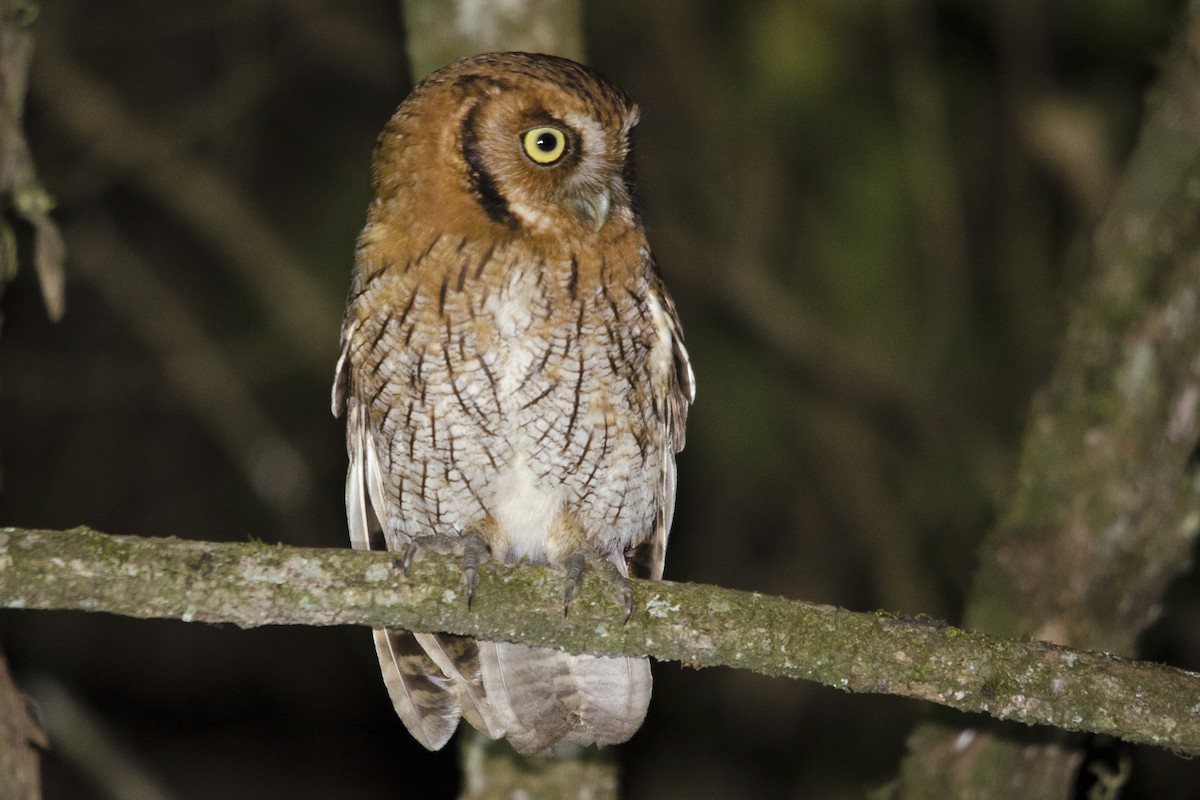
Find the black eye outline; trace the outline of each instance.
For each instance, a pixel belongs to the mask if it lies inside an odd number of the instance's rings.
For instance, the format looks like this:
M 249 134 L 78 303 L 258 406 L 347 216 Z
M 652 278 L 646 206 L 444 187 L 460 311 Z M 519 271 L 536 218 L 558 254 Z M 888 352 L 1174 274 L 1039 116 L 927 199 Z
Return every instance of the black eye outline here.
M 520 136 L 523 151 L 528 158 L 539 166 L 552 166 L 561 161 L 567 151 L 568 138 L 566 132 L 555 126 L 542 125 L 526 131 Z

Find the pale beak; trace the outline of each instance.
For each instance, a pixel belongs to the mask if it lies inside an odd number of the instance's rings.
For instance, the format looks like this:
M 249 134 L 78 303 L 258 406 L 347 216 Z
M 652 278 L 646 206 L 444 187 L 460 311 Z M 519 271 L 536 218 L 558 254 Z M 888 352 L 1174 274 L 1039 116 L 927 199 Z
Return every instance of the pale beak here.
M 591 221 L 597 231 L 604 225 L 610 210 L 611 199 L 609 190 L 605 188 L 593 194 L 585 195 L 578 198 L 577 209 L 581 217 Z

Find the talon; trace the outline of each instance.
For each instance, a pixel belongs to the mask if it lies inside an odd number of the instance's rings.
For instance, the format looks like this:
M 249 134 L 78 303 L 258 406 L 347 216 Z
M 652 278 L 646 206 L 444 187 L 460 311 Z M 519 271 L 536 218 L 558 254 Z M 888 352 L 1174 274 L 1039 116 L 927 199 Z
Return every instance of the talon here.
M 399 560 L 399 566 L 405 578 L 408 578 L 411 565 L 414 556 L 417 549 L 416 543 L 410 541 L 404 545 L 401 556 Z
M 571 604 L 580 593 L 583 572 L 590 566 L 603 581 L 614 588 L 618 594 L 624 610 L 623 624 L 627 624 L 633 614 L 633 592 L 628 580 L 615 565 L 594 551 L 584 548 L 573 551 L 566 563 L 564 599 L 564 618 L 568 615 Z
M 464 578 L 466 589 L 467 609 L 471 609 L 475 591 L 480 581 L 478 570 L 474 568 L 468 568 L 464 570 Z
M 577 549 L 569 558 L 567 566 L 564 592 L 563 609 L 564 618 L 568 617 L 570 605 L 579 593 L 587 557 L 585 552 Z
M 475 591 L 480 582 L 479 565 L 487 555 L 486 546 L 478 535 L 470 534 L 464 537 L 463 566 L 463 573 L 466 590 L 467 606 L 469 611 L 471 607 Z

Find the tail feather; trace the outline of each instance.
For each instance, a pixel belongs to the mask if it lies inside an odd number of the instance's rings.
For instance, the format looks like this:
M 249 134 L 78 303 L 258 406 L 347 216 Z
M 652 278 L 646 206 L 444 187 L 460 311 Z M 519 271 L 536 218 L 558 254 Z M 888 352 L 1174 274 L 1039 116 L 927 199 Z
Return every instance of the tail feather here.
M 640 728 L 646 714 L 651 694 L 652 682 L 649 659 L 643 658 L 613 657 L 582 655 L 569 658 L 570 671 L 578 698 L 578 725 L 567 735 L 566 740 L 584 744 L 614 744 L 626 741 Z
M 493 739 L 504 735 L 505 729 L 499 725 L 485 691 L 480 667 L 479 644 L 471 637 L 448 634 L 419 634 L 414 634 L 417 642 L 448 678 L 458 698 L 463 717 L 473 726 Z
M 398 629 L 382 628 L 374 630 L 374 638 L 384 680 L 397 713 L 411 734 L 428 750 L 437 750 L 443 747 L 456 730 L 462 711 L 457 693 L 449 689 L 450 683 L 437 664 L 426 652 L 412 633 Z
M 524 754 L 540 754 L 562 740 L 586 744 L 608 745 L 626 741 L 640 727 L 647 709 L 650 693 L 649 660 L 567 654 L 553 649 L 506 643 L 479 642 L 478 646 L 483 684 L 497 722 L 515 749 Z
M 479 642 L 481 672 L 485 689 L 497 722 L 506 732 L 508 740 L 518 752 L 529 754 L 545 751 L 569 731 L 568 710 L 560 696 L 568 693 L 569 672 L 558 651 L 509 643 Z

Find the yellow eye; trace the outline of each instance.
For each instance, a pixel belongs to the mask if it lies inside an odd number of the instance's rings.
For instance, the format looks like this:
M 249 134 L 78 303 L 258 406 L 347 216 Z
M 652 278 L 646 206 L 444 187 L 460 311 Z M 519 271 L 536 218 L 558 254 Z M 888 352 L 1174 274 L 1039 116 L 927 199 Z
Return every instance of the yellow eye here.
M 566 137 L 563 131 L 555 127 L 541 126 L 530 130 L 524 133 L 521 138 L 523 148 L 526 155 L 537 164 L 547 166 L 554 164 L 562 158 L 566 149 Z

